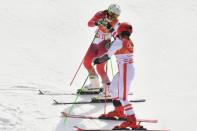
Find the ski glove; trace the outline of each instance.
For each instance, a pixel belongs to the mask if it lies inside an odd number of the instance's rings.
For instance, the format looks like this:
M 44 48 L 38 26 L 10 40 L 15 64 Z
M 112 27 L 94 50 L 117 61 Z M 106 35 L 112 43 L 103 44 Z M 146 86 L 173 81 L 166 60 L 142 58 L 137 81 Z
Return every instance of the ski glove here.
M 105 55 L 99 58 L 97 58 L 93 61 L 94 65 L 103 63 L 108 60 L 110 59 L 108 55 L 106 53 Z
M 96 26 L 98 26 L 102 25 L 106 27 L 108 23 L 108 22 L 103 19 L 101 19 L 96 22 L 95 23 Z
M 103 19 L 101 19 L 96 22 L 95 23 L 96 26 L 98 26 L 102 25 L 110 31 L 108 32 L 112 32 L 111 33 L 114 31 L 114 28 L 112 28 L 111 24 Z

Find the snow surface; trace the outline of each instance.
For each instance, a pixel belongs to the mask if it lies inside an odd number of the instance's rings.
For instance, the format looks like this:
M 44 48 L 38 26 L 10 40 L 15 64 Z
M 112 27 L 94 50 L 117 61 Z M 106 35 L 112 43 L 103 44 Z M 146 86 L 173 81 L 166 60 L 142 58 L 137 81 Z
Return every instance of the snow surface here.
M 52 105 L 52 99 L 57 99 L 67 101 L 74 101 L 75 96 L 45 96 L 37 95 L 39 89 L 63 92 L 75 92 L 76 89 L 80 88 L 87 75 L 86 70 L 82 67 L 71 88 L 69 84 L 83 57 L 93 38 L 95 28 L 87 28 L 87 21 L 99 10 L 106 9 L 110 3 L 117 3 L 121 6 L 122 12 L 119 20 L 129 22 L 133 25 L 134 31 L 132 38 L 135 43 L 135 62 L 136 74 L 132 90 L 134 94 L 133 98 L 147 98 L 147 103 L 133 104 L 138 118 L 155 118 L 161 121 L 157 124 L 143 124 L 148 128 L 160 129 L 161 128 L 171 129 L 173 131 L 196 131 L 197 108 L 196 104 L 197 92 L 197 83 L 196 79 L 197 69 L 196 53 L 197 45 L 196 33 L 197 31 L 197 0 L 95 0 L 7 0 L 5 1 L 1 0 L 0 3 L 0 102 L 0 131 L 68 131 L 73 130 L 74 125 L 90 128 L 111 128 L 120 122 L 113 122 L 94 120 L 68 119 L 66 123 L 60 116 L 60 112 L 65 110 L 69 111 L 72 105 L 56 106 Z M 93 105 L 82 105 L 74 106 L 73 113 L 78 114 L 98 115 L 104 112 L 104 104 L 97 104 Z M 79 100 L 88 100 L 91 96 L 82 96 Z M 108 111 L 113 107 L 108 103 Z

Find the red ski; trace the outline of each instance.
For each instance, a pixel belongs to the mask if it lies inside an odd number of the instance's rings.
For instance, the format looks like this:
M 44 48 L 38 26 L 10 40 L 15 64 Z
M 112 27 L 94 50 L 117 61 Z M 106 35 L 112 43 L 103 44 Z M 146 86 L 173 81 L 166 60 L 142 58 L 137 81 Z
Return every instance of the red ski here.
M 80 128 L 76 126 L 74 126 L 76 129 L 76 131 L 127 131 L 130 129 L 126 130 L 127 129 L 123 130 L 119 130 L 107 129 L 86 129 Z M 130 131 L 169 131 L 171 130 L 166 130 L 164 129 L 165 130 L 161 129 L 156 129 L 158 130 L 152 129 L 154 130 L 150 129 L 147 129 L 135 130 L 136 129 Z
M 91 116 L 81 115 L 77 115 L 69 114 L 65 112 L 61 112 L 61 113 L 64 117 L 75 118 L 90 119 L 94 119 L 109 120 L 120 120 L 118 121 L 122 120 L 123 121 L 127 119 L 123 119 L 109 118 L 100 118 L 96 116 Z M 158 123 L 158 120 L 154 119 L 138 119 L 136 120 L 140 123 L 142 122 L 153 123 Z

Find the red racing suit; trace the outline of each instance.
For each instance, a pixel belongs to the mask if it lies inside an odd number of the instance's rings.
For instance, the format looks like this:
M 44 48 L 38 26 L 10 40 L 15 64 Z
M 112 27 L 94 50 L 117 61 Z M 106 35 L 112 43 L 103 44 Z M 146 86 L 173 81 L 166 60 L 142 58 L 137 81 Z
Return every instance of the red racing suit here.
M 111 42 L 112 33 L 110 33 L 106 27 L 102 25 L 99 25 L 96 32 L 94 40 L 91 44 L 84 58 L 84 59 L 83 63 L 85 67 L 88 71 L 90 75 L 95 75 L 99 74 L 101 78 L 103 83 L 109 83 L 109 79 L 105 70 L 105 66 L 106 62 L 101 64 L 98 64 L 96 67 L 97 73 L 96 72 L 93 68 L 92 63 L 94 58 L 97 57 L 101 56 L 105 53 L 107 52 L 106 43 L 107 45 L 110 41 Z M 101 19 L 103 19 L 105 21 L 106 21 L 111 24 L 112 28 L 116 29 L 119 23 L 117 18 L 113 18 L 108 15 L 107 10 L 103 10 L 105 11 L 100 11 L 95 14 L 88 22 L 88 26 L 91 27 L 97 26 L 95 24 L 95 22 L 97 22 Z

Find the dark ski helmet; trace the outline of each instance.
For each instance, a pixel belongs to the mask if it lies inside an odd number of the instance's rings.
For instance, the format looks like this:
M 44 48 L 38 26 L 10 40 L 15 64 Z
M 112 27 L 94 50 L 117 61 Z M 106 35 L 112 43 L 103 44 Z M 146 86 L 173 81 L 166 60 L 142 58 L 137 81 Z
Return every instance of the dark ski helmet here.
M 117 30 L 117 35 L 118 35 L 123 32 L 128 32 L 130 35 L 132 32 L 132 27 L 129 23 L 125 22 L 122 23 L 121 22 Z

